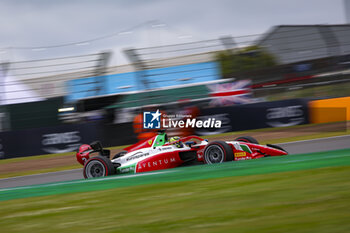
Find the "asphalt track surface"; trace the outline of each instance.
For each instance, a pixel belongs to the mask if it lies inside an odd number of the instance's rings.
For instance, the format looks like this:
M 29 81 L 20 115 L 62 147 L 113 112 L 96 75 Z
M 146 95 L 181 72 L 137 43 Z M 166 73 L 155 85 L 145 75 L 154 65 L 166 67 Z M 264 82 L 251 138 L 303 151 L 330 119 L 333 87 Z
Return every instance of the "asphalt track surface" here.
M 289 154 L 295 154 L 306 153 L 319 152 L 333 150 L 350 148 L 350 135 L 344 136 L 338 136 L 334 137 L 300 141 L 278 144 L 289 152 Z M 72 180 L 83 179 L 82 169 L 73 169 L 75 170 L 70 170 L 55 172 L 40 174 L 24 176 L 8 178 L 0 179 L 0 188 L 8 188 L 29 185 L 42 184 L 63 181 L 68 181 Z

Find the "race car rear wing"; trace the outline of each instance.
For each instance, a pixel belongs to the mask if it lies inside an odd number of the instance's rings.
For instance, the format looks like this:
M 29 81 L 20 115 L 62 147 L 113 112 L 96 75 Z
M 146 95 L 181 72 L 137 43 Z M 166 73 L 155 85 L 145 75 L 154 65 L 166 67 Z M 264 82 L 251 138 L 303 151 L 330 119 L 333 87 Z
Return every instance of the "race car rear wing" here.
M 104 157 L 110 158 L 110 150 L 106 149 L 103 149 L 102 145 L 100 141 L 95 141 L 90 144 L 90 145 L 94 152 L 99 152 L 101 156 L 106 156 Z

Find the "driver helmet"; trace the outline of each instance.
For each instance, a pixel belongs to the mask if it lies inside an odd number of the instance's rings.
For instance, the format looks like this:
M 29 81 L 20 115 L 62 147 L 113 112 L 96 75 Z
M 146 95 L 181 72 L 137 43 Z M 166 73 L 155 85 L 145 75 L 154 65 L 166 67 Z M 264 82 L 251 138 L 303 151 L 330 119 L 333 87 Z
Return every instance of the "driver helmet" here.
M 181 142 L 179 142 L 178 140 L 181 138 L 178 136 L 173 136 L 175 137 L 171 137 L 169 141 L 169 143 L 171 143 L 176 142 L 177 143 L 174 143 L 175 146 L 179 148 L 181 147 Z M 178 142 L 177 142 L 175 141 L 178 141 Z

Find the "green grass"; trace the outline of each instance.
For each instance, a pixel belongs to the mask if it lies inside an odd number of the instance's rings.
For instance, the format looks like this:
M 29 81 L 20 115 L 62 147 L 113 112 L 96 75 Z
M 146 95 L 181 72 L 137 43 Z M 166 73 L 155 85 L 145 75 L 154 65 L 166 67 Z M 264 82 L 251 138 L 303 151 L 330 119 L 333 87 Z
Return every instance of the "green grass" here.
M 246 232 L 264 232 L 269 233 L 278 232 L 315 232 L 320 233 L 327 232 L 336 233 L 350 232 L 350 166 L 313 169 L 280 173 L 233 177 L 144 185 L 99 191 L 41 197 L 27 198 L 1 202 L 0 217 L 1 232 L 52 232 L 161 232 Z

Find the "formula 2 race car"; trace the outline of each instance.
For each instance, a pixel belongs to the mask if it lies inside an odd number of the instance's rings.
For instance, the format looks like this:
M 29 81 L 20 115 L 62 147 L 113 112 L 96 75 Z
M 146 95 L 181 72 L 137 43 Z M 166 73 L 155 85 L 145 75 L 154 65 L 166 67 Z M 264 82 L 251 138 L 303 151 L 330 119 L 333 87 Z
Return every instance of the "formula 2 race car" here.
M 97 142 L 91 143 L 90 145 L 86 144 L 80 146 L 76 155 L 78 162 L 84 165 L 83 173 L 85 178 L 108 176 L 116 174 L 133 173 L 145 172 L 182 166 L 207 163 L 205 164 L 221 163 L 230 161 L 254 159 L 271 156 L 279 156 L 288 154 L 284 149 L 278 146 L 269 144 L 260 146 L 255 138 L 248 136 L 236 138 L 234 141 L 217 141 L 209 142 L 197 136 L 189 136 L 181 138 L 175 137 L 168 140 L 167 134 L 162 130 L 157 135 L 147 140 L 141 141 L 131 146 L 124 148 L 124 150 L 110 159 L 110 150 L 106 150 L 102 148 L 101 143 Z M 98 155 L 90 158 L 92 154 Z

